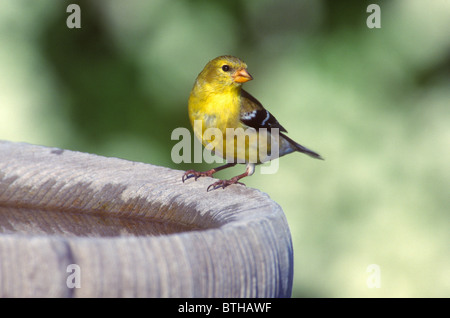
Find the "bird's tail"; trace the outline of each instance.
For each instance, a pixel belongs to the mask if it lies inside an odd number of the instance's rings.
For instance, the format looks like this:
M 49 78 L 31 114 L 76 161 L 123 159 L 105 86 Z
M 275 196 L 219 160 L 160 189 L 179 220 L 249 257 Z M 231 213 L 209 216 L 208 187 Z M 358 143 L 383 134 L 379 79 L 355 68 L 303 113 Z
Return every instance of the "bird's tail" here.
M 294 151 L 298 151 L 306 154 L 312 157 L 317 159 L 324 160 L 319 154 L 299 144 L 284 134 L 282 133 L 280 133 L 281 136 L 289 142 L 292 147 L 293 147 Z

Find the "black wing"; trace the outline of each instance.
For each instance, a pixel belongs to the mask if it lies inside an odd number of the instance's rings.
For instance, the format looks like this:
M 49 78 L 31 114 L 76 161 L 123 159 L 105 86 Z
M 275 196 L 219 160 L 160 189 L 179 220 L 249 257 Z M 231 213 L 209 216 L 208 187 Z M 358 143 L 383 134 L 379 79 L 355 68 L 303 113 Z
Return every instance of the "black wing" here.
M 260 128 L 268 128 L 266 129 L 277 128 L 282 132 L 287 132 L 286 130 L 269 111 L 266 110 L 259 101 L 247 92 L 245 90 L 241 90 L 241 114 L 240 120 L 246 125 L 257 129 Z

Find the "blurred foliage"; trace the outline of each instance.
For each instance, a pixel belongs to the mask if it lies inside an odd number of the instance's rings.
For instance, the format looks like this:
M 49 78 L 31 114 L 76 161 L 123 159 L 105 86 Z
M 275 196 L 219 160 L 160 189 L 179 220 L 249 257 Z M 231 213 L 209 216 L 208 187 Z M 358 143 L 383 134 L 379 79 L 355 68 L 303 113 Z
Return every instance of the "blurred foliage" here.
M 273 175 L 256 174 L 245 183 L 268 193 L 285 211 L 292 232 L 295 254 L 294 296 L 381 297 L 448 297 L 450 293 L 449 209 L 450 205 L 450 36 L 450 3 L 446 1 L 373 1 L 381 6 L 381 29 L 369 29 L 366 25 L 368 2 L 356 0 L 343 2 L 329 0 L 279 1 L 138 1 L 105 0 L 101 1 L 0 0 L 0 118 L 0 138 L 113 156 L 180 169 L 207 169 L 205 164 L 173 164 L 170 155 L 174 142 L 170 137 L 175 127 L 188 127 L 187 99 L 196 76 L 210 59 L 223 54 L 233 54 L 245 60 L 255 80 L 245 85 L 287 128 L 292 138 L 320 153 L 326 160 L 321 162 L 296 153 L 280 159 L 280 171 Z M 68 29 L 66 7 L 72 2 L 81 5 L 82 29 Z M 367 288 L 369 264 L 379 264 L 381 272 L 381 288 Z M 217 176 L 228 177 L 244 169 L 240 167 Z

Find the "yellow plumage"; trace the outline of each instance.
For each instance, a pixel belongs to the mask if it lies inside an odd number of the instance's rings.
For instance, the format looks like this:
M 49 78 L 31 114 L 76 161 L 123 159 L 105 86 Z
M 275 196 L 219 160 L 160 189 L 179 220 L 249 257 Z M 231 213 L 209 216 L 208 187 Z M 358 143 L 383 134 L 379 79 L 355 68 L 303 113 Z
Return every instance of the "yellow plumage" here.
M 216 154 L 226 159 L 228 164 L 224 166 L 204 172 L 198 172 L 190 170 L 185 173 L 183 180 L 193 177 L 210 176 L 220 170 L 234 165 L 238 163 L 247 163 L 246 172 L 229 180 L 221 180 L 213 184 L 209 188 L 224 187 L 237 182 L 243 177 L 253 174 L 255 164 L 262 163 L 295 151 L 302 152 L 316 158 L 322 159 L 318 154 L 298 144 L 282 133 L 286 131 L 277 121 L 255 98 L 241 88 L 243 83 L 252 79 L 244 62 L 234 56 L 221 56 L 210 61 L 198 76 L 195 82 L 189 98 L 188 107 L 190 121 L 194 129 L 194 134 L 202 143 Z

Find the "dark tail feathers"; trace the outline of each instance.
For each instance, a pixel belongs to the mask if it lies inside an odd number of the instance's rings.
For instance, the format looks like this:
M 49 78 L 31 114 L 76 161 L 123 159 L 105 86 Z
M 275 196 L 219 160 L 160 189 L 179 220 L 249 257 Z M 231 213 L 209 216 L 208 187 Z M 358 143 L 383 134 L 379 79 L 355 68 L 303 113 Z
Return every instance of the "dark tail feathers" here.
M 290 138 L 285 135 L 286 134 L 280 133 L 281 136 L 290 142 L 291 145 L 298 151 L 306 154 L 312 157 L 317 159 L 324 160 L 319 154 L 297 143 Z

